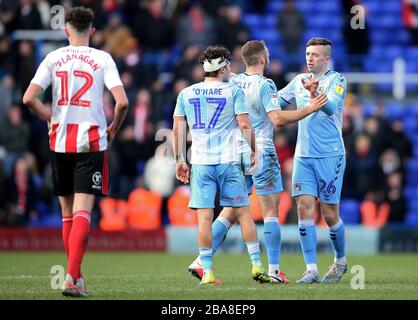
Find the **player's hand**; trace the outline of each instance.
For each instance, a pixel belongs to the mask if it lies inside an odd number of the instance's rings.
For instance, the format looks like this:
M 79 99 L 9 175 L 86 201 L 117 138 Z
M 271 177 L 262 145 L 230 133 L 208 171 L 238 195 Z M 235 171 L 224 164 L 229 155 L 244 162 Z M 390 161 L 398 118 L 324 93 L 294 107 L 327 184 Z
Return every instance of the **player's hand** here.
M 328 101 L 328 99 L 326 95 L 324 94 L 322 94 L 310 100 L 310 106 L 312 107 L 313 111 L 314 112 L 319 111 Z
M 314 79 L 314 78 L 311 74 L 306 81 L 303 77 L 301 80 L 304 87 L 304 88 L 310 92 L 312 98 L 317 96 L 317 90 L 319 85 L 319 81 Z
M 48 134 L 50 137 L 52 128 L 51 123 L 51 119 L 50 119 L 45 122 L 47 122 Z
M 112 122 L 108 127 L 106 131 L 107 133 L 107 140 L 108 144 L 111 144 L 116 134 L 116 129 Z
M 257 167 L 257 156 L 255 152 L 251 152 L 250 157 L 250 169 L 249 167 L 248 171 L 251 175 L 256 169 Z
M 177 179 L 185 184 L 189 183 L 189 175 L 190 177 L 189 169 L 188 165 L 185 163 L 176 163 L 176 177 Z

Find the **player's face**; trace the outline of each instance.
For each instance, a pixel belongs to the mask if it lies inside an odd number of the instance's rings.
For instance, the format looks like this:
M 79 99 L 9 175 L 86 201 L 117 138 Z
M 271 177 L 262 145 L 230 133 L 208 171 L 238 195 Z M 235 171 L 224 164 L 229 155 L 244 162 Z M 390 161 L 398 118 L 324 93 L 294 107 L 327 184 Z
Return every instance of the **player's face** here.
M 310 46 L 306 48 L 306 61 L 309 71 L 315 74 L 320 73 L 324 71 L 326 71 L 327 67 L 328 67 L 329 57 L 324 54 L 324 47 L 320 45 L 315 45 L 317 46 Z

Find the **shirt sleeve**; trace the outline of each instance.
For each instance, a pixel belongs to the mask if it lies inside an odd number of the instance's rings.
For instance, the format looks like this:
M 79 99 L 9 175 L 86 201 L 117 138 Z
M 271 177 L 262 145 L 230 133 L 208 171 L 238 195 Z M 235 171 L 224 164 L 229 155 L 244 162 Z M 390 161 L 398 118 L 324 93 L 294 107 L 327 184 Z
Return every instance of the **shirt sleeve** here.
M 178 96 L 177 98 L 176 105 L 174 111 L 173 117 L 178 116 L 185 116 L 185 110 L 183 100 L 183 91 L 181 91 Z
M 38 68 L 35 74 L 35 75 L 31 81 L 31 83 L 37 84 L 37 85 L 41 86 L 44 91 L 51 83 L 52 79 L 52 69 L 49 62 L 49 55 L 47 55 L 41 63 Z
M 288 104 L 295 102 L 295 86 L 296 82 L 299 77 L 295 77 L 287 86 L 282 89 L 278 91 L 279 101 L 280 106 L 282 107 Z
M 273 81 L 269 79 L 270 80 L 264 81 L 264 82 L 261 88 L 261 93 L 262 103 L 267 113 L 274 110 L 281 110 L 281 107 L 279 101 L 279 97 L 277 92 L 277 88 Z
M 344 98 L 346 94 L 346 90 L 347 84 L 345 78 L 341 75 L 337 75 L 331 83 L 328 90 L 327 94 L 328 100 L 327 104 L 320 110 L 324 112 L 329 116 L 335 113 L 340 103 Z
M 123 85 L 120 79 L 119 73 L 117 69 L 116 65 L 112 57 L 109 55 L 105 65 L 104 68 L 104 74 L 103 72 L 104 78 L 104 83 L 108 90 L 110 90 L 115 87 L 119 86 L 123 86 Z
M 233 93 L 234 97 L 234 109 L 235 115 L 243 114 L 248 112 L 245 105 L 245 96 L 243 90 L 237 86 L 235 86 L 234 89 Z

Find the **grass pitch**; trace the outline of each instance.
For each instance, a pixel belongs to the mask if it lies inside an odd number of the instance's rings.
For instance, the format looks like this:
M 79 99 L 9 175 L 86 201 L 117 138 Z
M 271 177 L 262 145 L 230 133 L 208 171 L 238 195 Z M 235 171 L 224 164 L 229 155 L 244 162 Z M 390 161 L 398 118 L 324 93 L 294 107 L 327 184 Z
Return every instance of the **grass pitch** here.
M 418 299 L 418 255 L 392 254 L 373 256 L 348 256 L 349 266 L 348 271 L 339 284 L 335 285 L 314 284 L 310 285 L 298 285 L 295 282 L 305 270 L 302 255 L 283 254 L 281 260 L 281 269 L 286 272 L 291 283 L 287 285 L 260 284 L 253 281 L 250 275 L 250 264 L 248 255 L 239 255 L 217 254 L 214 259 L 215 275 L 224 282 L 220 286 L 199 286 L 198 280 L 187 274 L 187 267 L 195 256 L 183 255 L 130 253 L 87 253 L 84 263 L 84 272 L 90 299 L 99 299 L 180 300 L 184 299 L 203 300 L 209 299 L 218 300 L 299 299 Z M 52 289 L 51 284 L 52 277 L 51 268 L 55 265 L 67 266 L 64 253 L 4 253 L 0 254 L 0 299 L 69 299 L 62 296 L 60 289 Z M 352 279 L 357 274 L 349 272 L 354 265 L 361 265 L 365 271 L 365 288 L 356 290 L 351 288 Z M 321 277 L 326 271 L 332 260 L 331 255 L 320 255 L 318 259 Z M 267 267 L 267 257 L 263 255 L 264 266 Z

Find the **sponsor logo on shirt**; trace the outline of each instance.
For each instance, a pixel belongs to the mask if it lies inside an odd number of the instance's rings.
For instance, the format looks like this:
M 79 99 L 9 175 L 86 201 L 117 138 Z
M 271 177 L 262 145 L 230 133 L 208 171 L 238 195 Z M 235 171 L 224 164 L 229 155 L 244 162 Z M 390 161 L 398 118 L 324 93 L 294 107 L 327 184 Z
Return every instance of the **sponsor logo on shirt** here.
M 342 95 L 344 91 L 344 88 L 342 84 L 337 84 L 335 88 L 336 93 L 340 95 Z
M 92 188 L 95 189 L 101 190 L 102 174 L 98 171 L 94 173 L 92 177 L 92 182 L 93 180 L 94 185 L 92 185 Z

